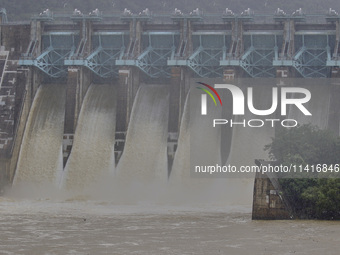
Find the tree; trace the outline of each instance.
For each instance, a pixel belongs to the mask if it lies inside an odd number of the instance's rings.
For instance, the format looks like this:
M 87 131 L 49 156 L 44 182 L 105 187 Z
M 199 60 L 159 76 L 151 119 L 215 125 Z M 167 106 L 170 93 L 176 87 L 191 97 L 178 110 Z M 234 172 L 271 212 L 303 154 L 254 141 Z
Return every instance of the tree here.
M 265 146 L 265 150 L 268 150 L 271 159 L 279 161 L 281 163 L 288 163 L 319 164 L 335 164 L 340 162 L 340 138 L 336 136 L 328 130 L 321 130 L 309 124 L 307 125 L 303 125 L 295 128 L 287 129 L 280 129 L 276 134 L 275 138 L 272 138 L 272 143 Z
M 335 219 L 340 219 L 340 174 L 339 170 L 340 160 L 340 138 L 329 131 L 325 130 L 321 130 L 316 127 L 309 125 L 303 125 L 296 128 L 279 130 L 273 139 L 271 144 L 265 146 L 265 150 L 268 150 L 271 158 L 281 164 L 286 165 L 301 165 L 303 169 L 306 167 L 311 171 L 313 165 L 315 172 L 313 175 L 302 175 L 301 178 L 282 178 L 279 180 L 283 190 L 283 193 L 288 200 L 298 216 L 302 218 Z M 324 171 L 317 172 L 315 167 L 320 165 L 324 166 Z

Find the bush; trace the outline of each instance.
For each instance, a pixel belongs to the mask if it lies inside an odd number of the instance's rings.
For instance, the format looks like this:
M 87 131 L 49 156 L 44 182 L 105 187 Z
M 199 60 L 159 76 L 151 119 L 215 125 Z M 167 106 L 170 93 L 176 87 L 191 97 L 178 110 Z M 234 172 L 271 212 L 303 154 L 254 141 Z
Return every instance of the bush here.
M 290 129 L 283 129 L 276 133 L 276 137 L 272 139 L 272 143 L 264 147 L 269 153 L 271 159 L 276 160 L 281 164 L 288 165 L 292 164 L 305 166 L 309 165 L 326 164 L 329 166 L 333 165 L 340 164 L 340 138 L 326 130 L 321 130 L 310 125 L 304 125 L 299 127 Z M 284 196 L 287 198 L 294 210 L 296 215 L 301 218 L 336 219 L 340 219 L 340 173 L 324 173 L 316 174 L 311 178 L 282 178 L 279 180 L 282 187 Z

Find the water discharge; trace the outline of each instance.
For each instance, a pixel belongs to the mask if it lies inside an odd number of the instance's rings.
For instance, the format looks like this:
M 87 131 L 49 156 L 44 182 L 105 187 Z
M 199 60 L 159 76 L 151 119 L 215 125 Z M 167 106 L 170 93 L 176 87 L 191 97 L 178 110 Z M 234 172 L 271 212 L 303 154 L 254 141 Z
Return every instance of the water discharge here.
M 227 192 L 227 178 L 213 178 L 209 174 L 203 173 L 197 173 L 194 168 L 197 166 L 207 166 L 211 165 L 222 164 L 221 153 L 221 126 L 213 127 L 213 119 L 222 117 L 222 107 L 219 105 L 215 105 L 212 99 L 207 100 L 207 115 L 201 116 L 201 99 L 202 91 L 196 88 L 197 85 L 193 79 L 191 86 L 185 105 L 181 123 L 178 145 L 169 181 L 169 199 L 172 203 L 191 205 L 213 205 L 224 206 L 233 204 L 233 201 L 238 200 L 238 196 Z M 216 80 L 205 81 L 211 85 L 217 82 Z
M 254 159 L 268 159 L 268 154 L 263 147 L 271 142 L 271 137 L 274 137 L 274 129 L 270 124 L 266 124 L 262 127 L 251 127 L 247 125 L 239 124 L 232 126 L 232 139 L 230 153 L 226 165 L 236 166 L 236 170 L 243 166 L 255 166 Z M 237 179 L 233 178 L 228 180 L 229 191 L 236 191 L 240 196 L 239 198 L 242 203 L 251 204 L 252 198 L 254 173 L 247 176 L 248 178 Z M 268 84 L 256 84 L 253 89 L 254 89 L 253 100 L 255 108 L 261 110 L 269 109 L 271 105 L 272 91 L 272 85 Z M 247 122 L 252 119 L 260 119 L 262 120 L 274 118 L 273 116 L 259 116 L 252 114 L 246 107 L 245 115 L 239 116 L 234 116 L 234 121 L 238 123 L 243 123 L 243 121 Z M 246 177 L 245 173 L 241 173 L 240 177 Z
M 141 201 L 154 201 L 166 183 L 168 174 L 167 153 L 168 120 L 169 104 L 168 87 L 161 85 L 141 85 L 136 95 L 132 110 L 123 153 L 119 160 L 114 176 L 107 176 L 101 180 L 98 184 L 91 187 L 91 196 L 100 199 L 104 199 L 110 201 L 114 201 L 118 204 L 141 203 Z
M 111 171 L 113 173 L 115 166 L 114 149 L 116 118 L 116 93 L 114 85 L 102 85 L 92 84 L 89 88 L 84 99 L 75 133 L 73 147 L 71 153 L 64 170 L 62 181 L 62 185 L 68 189 L 75 189 L 82 188 L 98 180 L 102 175 Z
M 309 80 L 307 85 L 303 86 L 309 90 L 311 94 L 311 98 L 309 102 L 305 103 L 304 106 L 311 112 L 312 116 L 307 116 L 302 113 L 296 106 L 292 105 L 289 109 L 289 113 L 288 115 L 289 119 L 295 119 L 300 125 L 307 124 L 311 124 L 320 128 L 321 129 L 327 129 L 328 125 L 330 106 L 331 92 L 331 86 L 324 81 L 319 82 L 321 81 L 317 79 L 315 80 Z M 293 95 L 294 99 L 300 95 Z
M 209 111 L 206 116 L 201 116 L 200 98 L 201 100 L 201 91 L 192 86 L 190 90 L 187 98 L 180 128 L 180 132 L 178 144 L 178 148 L 175 155 L 173 166 L 171 173 L 171 182 L 191 182 L 192 177 L 190 173 L 190 166 L 206 164 L 208 165 L 213 164 L 221 164 L 221 154 L 220 150 L 221 138 L 221 127 L 212 128 L 212 123 L 214 118 L 221 118 L 221 114 L 222 110 L 220 106 L 216 107 L 211 99 L 207 101 Z
M 57 185 L 59 179 L 62 172 L 62 143 L 64 124 L 65 100 L 66 86 L 61 84 L 54 84 L 48 85 L 44 84 L 39 87 L 34 99 L 29 115 L 20 151 L 17 168 L 14 179 L 14 185 L 18 185 L 24 183 L 30 183 L 43 185 Z
M 166 181 L 168 173 L 167 166 L 167 143 L 169 100 L 167 87 L 160 85 L 142 85 L 139 89 L 136 96 L 133 107 L 130 121 L 127 133 L 124 151 L 117 167 L 117 176 L 122 182 L 147 181 L 157 180 Z

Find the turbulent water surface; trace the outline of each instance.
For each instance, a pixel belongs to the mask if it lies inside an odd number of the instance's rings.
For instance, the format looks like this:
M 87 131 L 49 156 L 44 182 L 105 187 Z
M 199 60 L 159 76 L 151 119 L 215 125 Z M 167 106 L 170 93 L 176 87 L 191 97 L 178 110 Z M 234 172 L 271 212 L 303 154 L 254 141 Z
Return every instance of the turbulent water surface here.
M 171 254 L 175 255 L 182 254 L 207 255 L 205 254 L 251 255 L 256 254 L 267 255 L 280 254 L 331 255 L 338 254 L 338 247 L 340 240 L 340 223 L 324 221 L 254 221 L 250 220 L 249 208 L 205 207 L 182 207 L 160 206 L 146 204 L 137 206 L 120 206 L 105 202 L 77 201 L 78 200 L 57 202 L 45 201 L 21 201 L 9 199 L 1 199 L 0 206 L 0 253 L 13 255 L 66 254 L 86 255 L 91 254 Z

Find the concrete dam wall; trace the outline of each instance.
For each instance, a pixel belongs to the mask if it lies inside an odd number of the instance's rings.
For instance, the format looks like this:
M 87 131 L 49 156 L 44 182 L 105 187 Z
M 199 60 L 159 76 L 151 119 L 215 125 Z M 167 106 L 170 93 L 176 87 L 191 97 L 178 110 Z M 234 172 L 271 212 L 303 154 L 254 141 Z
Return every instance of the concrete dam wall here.
M 273 20 L 266 23 L 259 23 L 251 19 L 239 19 L 223 16 L 220 22 L 213 23 L 200 16 L 169 16 L 161 23 L 139 15 L 115 17 L 87 16 L 77 17 L 40 16 L 32 20 L 30 24 L 1 23 L 0 73 L 1 77 L 0 98 L 0 182 L 17 185 L 21 182 L 48 183 L 60 188 L 71 189 L 85 188 L 98 179 L 116 179 L 127 186 L 139 181 L 162 183 L 186 183 L 190 178 L 190 162 L 193 158 L 214 164 L 253 165 L 256 158 L 269 158 L 263 148 L 275 134 L 275 126 L 254 130 L 249 127 L 234 127 L 222 126 L 210 131 L 211 119 L 202 119 L 200 108 L 202 90 L 197 90 L 198 82 L 209 84 L 238 84 L 244 79 L 249 79 L 248 85 L 254 87 L 254 108 L 267 109 L 271 104 L 271 89 L 289 85 L 292 78 L 316 80 L 320 78 L 328 81 L 326 86 L 323 82 L 306 85 L 313 97 L 307 106 L 313 113 L 312 119 L 305 118 L 297 108 L 291 107 L 286 117 L 298 120 L 300 124 L 311 123 L 339 134 L 340 110 L 340 87 L 337 79 L 340 75 L 338 66 L 339 20 L 328 20 L 317 24 L 291 19 Z M 203 194 L 208 197 L 210 193 L 228 194 L 232 190 L 243 195 L 227 198 L 247 204 L 252 198 L 252 181 L 223 178 L 217 180 L 195 180 L 192 190 L 204 190 Z M 208 96 L 208 109 L 214 109 L 209 118 L 227 119 L 242 122 L 241 116 L 232 116 L 233 101 L 231 94 L 223 93 L 219 109 Z M 258 84 L 259 78 L 271 79 L 271 86 Z M 256 117 L 247 110 L 243 118 L 266 119 Z M 271 118 L 282 119 L 279 113 L 274 113 Z M 242 91 L 246 92 L 246 87 L 239 86 Z

